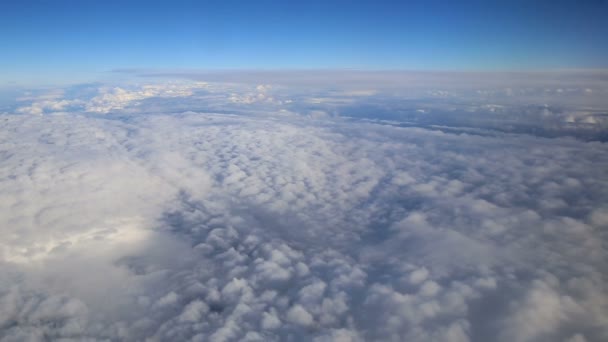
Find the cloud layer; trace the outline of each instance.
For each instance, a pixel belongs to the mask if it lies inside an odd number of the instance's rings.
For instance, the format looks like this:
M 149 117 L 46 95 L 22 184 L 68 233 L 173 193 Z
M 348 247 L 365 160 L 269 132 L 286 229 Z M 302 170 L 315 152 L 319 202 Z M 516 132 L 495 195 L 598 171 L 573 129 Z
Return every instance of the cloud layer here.
M 608 236 L 608 148 L 605 143 L 564 137 L 550 138 L 477 127 L 468 130 L 345 119 L 332 115 L 332 104 L 319 107 L 326 115 L 312 115 L 294 90 L 287 97 L 280 86 L 212 85 L 139 88 L 79 99 L 81 112 L 58 115 L 2 115 L 0 139 L 0 230 L 0 340 L 7 341 L 58 339 L 90 340 L 301 341 L 600 341 L 608 339 Z M 306 99 L 323 97 L 336 103 L 379 94 L 349 91 L 348 95 L 332 93 L 312 94 Z M 81 110 L 94 101 L 103 111 Z M 200 111 L 202 105 L 217 111 Z

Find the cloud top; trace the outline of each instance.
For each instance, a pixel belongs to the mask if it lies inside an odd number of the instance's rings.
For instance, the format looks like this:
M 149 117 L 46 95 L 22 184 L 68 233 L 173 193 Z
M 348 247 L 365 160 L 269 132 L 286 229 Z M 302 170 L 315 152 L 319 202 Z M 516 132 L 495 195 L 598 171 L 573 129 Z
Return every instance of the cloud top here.
M 25 110 L 0 116 L 0 233 L 0 341 L 57 339 L 104 340 L 282 341 L 287 340 L 342 341 L 602 341 L 608 339 L 608 280 L 605 275 L 608 258 L 604 231 L 608 224 L 608 147 L 599 139 L 576 139 L 560 126 L 560 134 L 550 138 L 537 133 L 541 123 L 558 122 L 572 113 L 558 107 L 471 102 L 453 89 L 420 89 L 419 100 L 395 99 L 384 90 L 319 89 L 304 94 L 295 87 L 266 82 L 247 84 L 213 83 L 200 84 L 175 82 L 168 85 L 132 85 L 71 89 L 22 98 L 23 106 L 42 108 L 42 115 L 27 115 Z M 379 102 L 402 116 L 395 120 L 345 114 L 378 108 Z M 503 128 L 515 110 L 537 130 Z M 571 102 L 564 107 L 600 114 L 602 107 L 582 109 Z M 55 101 L 73 101 L 55 111 Z M 405 103 L 418 115 L 409 117 Z M 602 88 L 588 84 L 594 95 Z M 443 123 L 419 119 L 432 116 Z

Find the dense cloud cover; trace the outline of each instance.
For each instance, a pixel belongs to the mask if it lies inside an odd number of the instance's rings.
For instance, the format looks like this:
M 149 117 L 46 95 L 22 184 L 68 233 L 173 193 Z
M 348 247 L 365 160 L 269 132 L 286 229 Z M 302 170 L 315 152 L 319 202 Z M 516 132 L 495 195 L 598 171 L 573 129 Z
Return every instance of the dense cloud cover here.
M 257 341 L 607 341 L 608 337 L 608 147 L 605 142 L 605 79 L 545 82 L 557 93 L 543 98 L 527 93 L 513 100 L 514 82 L 474 90 L 412 85 L 380 89 L 371 81 L 355 88 L 345 81 L 328 89 L 269 78 L 261 82 L 205 81 L 197 80 L 36 90 L 22 96 L 19 105 L 0 117 L 0 325 L 0 341 L 44 340 Z M 597 121 L 572 126 L 573 112 Z M 525 127 L 505 124 L 508 120 L 527 123 Z M 408 86 L 417 91 L 400 95 Z

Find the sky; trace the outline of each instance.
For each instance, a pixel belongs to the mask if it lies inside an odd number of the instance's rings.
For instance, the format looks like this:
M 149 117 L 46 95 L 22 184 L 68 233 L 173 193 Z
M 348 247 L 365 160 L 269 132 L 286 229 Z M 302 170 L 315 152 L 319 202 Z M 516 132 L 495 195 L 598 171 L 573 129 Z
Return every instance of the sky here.
M 0 1 L 0 300 L 0 341 L 145 341 L 486 342 L 608 342 L 608 55 L 606 1 L 358 1 L 164 1 Z
M 435 70 L 557 69 L 604 68 L 608 66 L 608 45 L 604 42 L 608 33 L 608 2 L 599 0 L 570 1 L 324 1 L 37 1 L 4 1 L 0 4 L 1 82 L 81 80 L 118 68 L 211 69 L 284 69 L 337 68 Z

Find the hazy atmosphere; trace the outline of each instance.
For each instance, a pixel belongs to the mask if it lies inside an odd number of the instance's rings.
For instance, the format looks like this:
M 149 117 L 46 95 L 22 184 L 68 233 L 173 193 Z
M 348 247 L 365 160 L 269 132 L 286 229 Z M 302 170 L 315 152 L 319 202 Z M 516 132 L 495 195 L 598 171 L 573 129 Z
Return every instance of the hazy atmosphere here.
M 608 23 L 607 1 L 230 1 L 7 1 L 0 3 L 0 319 L 0 341 L 277 341 L 608 342 Z

